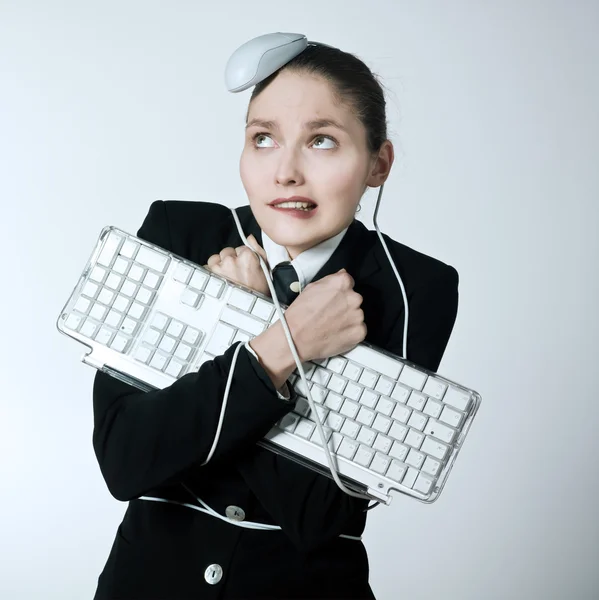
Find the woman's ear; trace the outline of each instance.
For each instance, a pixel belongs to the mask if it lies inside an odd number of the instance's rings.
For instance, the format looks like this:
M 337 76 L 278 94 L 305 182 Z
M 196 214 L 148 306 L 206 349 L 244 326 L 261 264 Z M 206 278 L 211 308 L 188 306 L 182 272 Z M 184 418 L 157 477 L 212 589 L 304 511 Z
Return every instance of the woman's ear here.
M 392 142 L 390 140 L 386 140 L 382 145 L 377 156 L 373 161 L 373 166 L 366 182 L 366 187 L 379 187 L 386 182 L 387 179 L 394 161 L 394 150 Z

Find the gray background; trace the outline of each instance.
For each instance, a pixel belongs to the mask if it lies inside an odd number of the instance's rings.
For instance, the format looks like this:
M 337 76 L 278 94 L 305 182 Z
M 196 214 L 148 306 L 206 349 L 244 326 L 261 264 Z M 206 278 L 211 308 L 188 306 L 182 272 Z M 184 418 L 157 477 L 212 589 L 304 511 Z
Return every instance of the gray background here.
M 439 502 L 429 506 L 401 496 L 370 513 L 365 539 L 371 562 L 371 582 L 378 599 L 584 599 L 598 597 L 597 448 L 597 320 L 599 73 L 598 3 L 593 1 L 355 1 L 157 2 L 1 1 L 0 6 L 0 193 L 2 228 L 2 381 L 0 427 L 0 597 L 8 599 L 90 599 L 126 505 L 109 496 L 92 452 L 91 368 L 79 363 L 85 349 L 56 331 L 55 322 L 82 269 L 102 227 L 111 223 L 135 234 L 154 198 L 204 200 L 233 206 L 247 203 L 238 170 L 249 91 L 234 96 L 224 89 L 224 65 L 234 49 L 252 37 L 274 31 L 297 32 L 357 54 L 379 74 L 388 89 L 390 132 L 397 158 L 385 192 L 378 222 L 391 237 L 455 266 L 461 275 L 459 316 L 439 372 L 481 392 L 484 403 Z M 370 227 L 376 192 L 370 190 L 359 217 Z

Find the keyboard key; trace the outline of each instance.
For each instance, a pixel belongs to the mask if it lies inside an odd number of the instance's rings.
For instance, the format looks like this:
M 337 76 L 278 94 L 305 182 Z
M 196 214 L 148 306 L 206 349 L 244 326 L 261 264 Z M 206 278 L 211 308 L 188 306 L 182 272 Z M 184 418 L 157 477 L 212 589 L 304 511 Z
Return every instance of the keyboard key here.
M 458 428 L 461 424 L 463 418 L 463 414 L 450 408 L 449 406 L 445 406 L 440 416 L 440 420 L 454 428 Z
M 159 287 L 160 282 L 162 278 L 152 272 L 148 272 L 143 281 L 144 285 L 150 288 L 155 289 Z
M 298 414 L 304 417 L 306 417 L 310 414 L 311 410 L 310 405 L 307 398 L 299 398 L 296 402 L 295 406 L 293 410 Z
M 174 353 L 174 355 L 182 360 L 187 361 L 191 354 L 192 348 L 186 344 L 183 343 L 179 343 Z
M 414 410 L 409 419 L 407 424 L 411 427 L 420 431 L 422 431 L 427 423 L 428 417 Z
M 228 304 L 232 306 L 240 309 L 246 312 L 249 312 L 254 302 L 254 296 L 248 292 L 237 288 L 233 288 L 229 297 Z
M 90 311 L 89 315 L 94 318 L 100 321 L 103 321 L 104 317 L 106 314 L 108 309 L 104 306 L 97 303 L 94 305 Z
M 81 297 L 79 297 L 73 308 L 78 311 L 82 313 L 86 313 L 89 308 L 91 304 L 91 301 L 85 298 Z
M 365 425 L 370 426 L 374 420 L 375 416 L 375 412 L 363 406 L 359 410 L 357 417 L 356 416 L 357 421 Z
M 393 421 L 392 425 L 388 433 L 388 435 L 394 439 L 399 441 L 403 441 L 408 431 L 408 427 L 405 426 L 396 421 Z
M 206 285 L 210 278 L 208 274 L 200 270 L 196 269 L 193 272 L 191 279 L 189 283 L 189 286 L 199 291 L 203 291 Z M 221 282 L 213 278 L 214 281 L 218 281 L 219 285 Z
M 95 296 L 99 288 L 99 286 L 95 284 L 90 281 L 88 281 L 83 288 L 82 293 L 82 294 L 91 298 L 95 298 Z
M 111 265 L 113 259 L 117 252 L 119 246 L 123 239 L 121 236 L 113 232 L 111 232 L 105 241 L 97 261 L 98 264 L 108 267 Z
M 113 308 L 121 312 L 125 312 L 127 309 L 129 305 L 130 301 L 130 299 L 126 297 L 119 294 L 113 304 Z
M 140 265 L 134 264 L 131 268 L 128 275 L 129 278 L 135 280 L 136 282 L 140 282 L 144 276 L 145 272 L 146 274 L 146 269 L 142 268 Z
M 348 359 L 384 375 L 393 380 L 397 380 L 404 364 L 378 351 L 363 345 L 359 345 L 342 355 Z
M 425 475 L 420 473 L 412 487 L 411 488 L 424 494 L 428 494 L 433 484 L 433 480 Z
M 173 279 L 184 284 L 187 284 L 191 275 L 194 270 L 192 267 L 181 262 L 180 261 L 177 265 L 173 274 Z
M 114 273 L 111 273 L 108 277 L 105 284 L 106 286 L 115 290 L 118 290 L 124 278 Z
M 347 417 L 354 420 L 356 416 L 360 407 L 357 403 L 350 400 L 346 399 L 343 404 L 340 410 L 340 413 Z
M 325 406 L 331 410 L 338 412 L 342 405 L 344 400 L 343 397 L 331 391 L 327 396 L 327 398 L 325 402 Z
M 111 348 L 119 352 L 124 352 L 130 339 L 120 333 L 117 333 L 110 345 Z
M 183 335 L 182 340 L 188 344 L 193 345 L 197 344 L 196 343 L 200 337 L 200 331 L 194 328 L 188 326 Z
M 424 413 L 434 418 L 438 418 L 440 414 L 443 407 L 441 403 L 436 401 L 432 399 L 429 399 L 426 404 L 423 410 Z
M 334 372 L 339 374 L 343 372 L 344 369 L 347 362 L 345 359 L 339 356 L 335 356 L 330 359 L 327 365 L 327 369 Z
M 98 301 L 104 303 L 102 304 L 110 305 L 112 302 L 115 295 L 115 293 L 107 289 L 102 289 L 97 299 Z
M 411 394 L 411 390 L 399 383 L 395 385 L 395 386 L 390 396 L 395 400 L 402 403 L 406 403 L 408 398 Z
M 127 239 L 123 245 L 120 251 L 120 255 L 124 256 L 128 258 L 133 259 L 138 248 L 141 245 L 131 240 Z
M 313 384 L 311 388 L 312 398 L 315 403 L 323 403 L 329 391 L 316 384 Z
M 381 413 L 387 416 L 391 415 L 394 409 L 396 403 L 386 397 L 381 397 L 378 402 L 376 406 L 377 412 Z
M 440 460 L 444 459 L 449 449 L 449 447 L 441 442 L 432 438 L 427 436 L 424 441 L 421 447 L 421 451 L 434 457 Z
M 392 418 L 402 423 L 407 423 L 410 415 L 412 411 L 407 407 L 403 405 L 398 403 L 396 405 L 392 414 Z
M 400 461 L 396 460 L 392 460 L 388 470 L 386 474 L 387 477 L 397 482 L 398 483 L 402 483 L 402 480 L 406 472 L 408 467 Z
M 377 382 L 374 389 L 378 392 L 386 396 L 389 396 L 395 385 L 395 382 L 387 378 L 381 376 Z
M 338 414 L 331 412 L 328 416 L 325 424 L 329 427 L 335 431 L 340 431 L 344 420 L 344 418 Z
M 83 317 L 79 315 L 71 313 L 68 317 L 65 322 L 65 327 L 66 327 L 74 331 L 76 331 L 83 319 Z
M 178 378 L 180 375 L 184 367 L 184 365 L 175 359 L 171 359 L 165 371 L 165 372 L 173 377 Z
M 168 256 L 161 254 L 156 251 L 145 246 L 141 246 L 136 257 L 136 262 L 161 273 L 164 273 L 170 260 Z
M 346 386 L 344 391 L 344 395 L 349 398 L 353 400 L 359 400 L 361 394 L 364 388 L 361 386 L 357 385 L 351 381 L 349 381 Z
M 393 442 L 391 439 L 386 436 L 379 434 L 375 440 L 373 446 L 373 448 L 385 454 L 388 454 Z
M 144 335 L 143 340 L 152 346 L 156 346 L 161 334 L 160 332 L 153 328 L 149 328 Z
M 360 403 L 369 408 L 374 408 L 378 400 L 379 396 L 370 390 L 365 389 L 362 394 L 360 398 Z
M 419 449 L 425 437 L 423 434 L 413 429 L 410 429 L 404 440 L 404 444 L 406 444 L 414 448 Z
M 360 425 L 354 421 L 348 418 L 346 418 L 341 429 L 341 433 L 347 437 L 354 439 L 356 438 L 360 429 Z
M 133 302 L 129 310 L 128 315 L 134 319 L 141 320 L 141 319 L 146 311 L 146 307 L 138 302 Z
M 122 314 L 114 310 L 111 310 L 106 317 L 105 322 L 108 325 L 112 327 L 117 328 L 121 319 L 122 315 Z
M 375 456 L 370 466 L 370 469 L 380 474 L 384 475 L 388 468 L 391 462 L 391 458 L 378 452 L 376 452 Z
M 422 389 L 423 393 L 437 400 L 441 400 L 447 388 L 446 384 L 431 376 L 429 376 L 423 390 Z
M 299 436 L 303 438 L 309 440 L 315 428 L 314 423 L 302 417 L 299 421 L 295 429 L 294 433 Z
M 356 463 L 362 465 L 360 466 L 368 467 L 375 455 L 375 451 L 363 445 L 360 445 L 353 459 Z
M 174 349 L 176 342 L 176 340 L 168 335 L 164 335 L 158 347 L 160 349 L 167 353 L 172 353 L 170 352 Z
M 358 450 L 359 444 L 354 441 L 344 438 L 342 442 L 337 450 L 337 454 L 351 460 L 354 456 L 357 450 Z
M 408 447 L 398 442 L 394 442 L 392 446 L 389 451 L 389 455 L 403 462 L 409 451 Z
M 452 428 L 438 422 L 432 419 L 430 419 L 425 428 L 424 433 L 432 436 L 448 444 L 452 442 L 454 438 L 456 431 Z
M 425 458 L 424 454 L 413 449 L 411 449 L 408 455 L 405 460 L 406 464 L 411 465 L 419 470 Z
M 158 312 L 153 316 L 151 326 L 162 331 L 166 326 L 170 317 L 162 313 Z
M 441 464 L 440 462 L 434 459 L 429 456 L 425 460 L 421 470 L 426 473 L 432 476 L 436 476 L 438 474 Z
M 90 275 L 90 279 L 99 283 L 102 283 L 107 273 L 107 271 L 103 268 L 99 266 L 95 266 L 92 270 L 92 271 Z
M 293 413 L 289 413 L 283 417 L 280 421 L 278 425 L 280 428 L 292 433 L 300 419 L 299 415 Z
M 95 333 L 97 329 L 98 325 L 89 319 L 88 318 L 80 329 L 80 333 L 85 336 L 93 339 Z
M 409 366 L 404 367 L 398 381 L 414 389 L 421 391 L 424 385 L 427 378 L 427 375 Z
M 152 349 L 144 345 L 140 345 L 135 352 L 134 358 L 142 363 L 147 364 L 148 361 L 152 353 Z
M 167 333 L 173 337 L 178 338 L 181 334 L 183 330 L 185 325 L 181 322 L 174 319 L 172 319 L 167 329 Z
M 224 287 L 224 282 L 214 277 L 210 277 L 210 280 L 207 286 L 206 285 L 205 293 L 215 298 L 219 298 L 222 291 Z
M 193 308 L 197 308 L 199 298 L 200 298 L 199 294 L 190 289 L 185 289 L 181 295 L 180 302 L 184 304 Z
M 95 340 L 99 343 L 107 346 L 113 334 L 111 330 L 104 326 L 102 326 L 96 335 Z
M 235 335 L 232 343 L 234 344 L 238 342 L 240 342 L 243 344 L 248 341 L 252 339 L 252 336 L 241 331 L 237 331 Z
M 366 445 L 371 447 L 376 439 L 377 433 L 371 429 L 366 427 L 362 427 L 357 437 L 357 440 Z
M 164 367 L 166 363 L 168 357 L 160 353 L 156 352 L 150 361 L 149 365 L 154 368 L 161 371 Z
M 456 408 L 461 411 L 465 412 L 468 407 L 470 402 L 470 398 L 468 394 L 461 391 L 453 387 L 449 387 L 446 394 L 443 399 L 443 402 Z
M 266 326 L 260 321 L 254 318 L 227 306 L 222 311 L 220 319 L 225 322 L 230 324 L 251 334 L 256 336 L 263 332 Z
M 205 351 L 213 355 L 219 355 L 225 352 L 231 344 L 232 338 L 235 332 L 233 328 L 225 324 L 219 322 L 216 327 L 211 337 L 208 345 Z
M 331 377 L 331 373 L 325 369 L 321 367 L 317 367 L 314 372 L 311 379 L 315 383 L 317 383 L 326 386 Z
M 323 443 L 321 438 L 320 433 L 316 426 L 310 440 L 311 441 L 317 444 L 322 447 Z M 325 435 L 325 443 L 328 443 L 331 438 L 333 431 L 330 427 L 323 426 L 323 431 Z
M 266 321 L 270 321 L 274 310 L 274 306 L 268 302 L 262 299 L 258 298 L 254 306 L 251 311 L 252 315 L 257 317 Z
M 131 263 L 128 261 L 120 257 L 118 257 L 115 262 L 112 268 L 114 271 L 122 275 L 126 275 L 127 272 Z
M 387 433 L 391 425 L 392 420 L 379 413 L 376 417 L 372 427 L 376 430 L 382 433 Z
M 419 474 L 420 474 L 418 470 L 412 467 L 408 467 L 403 479 L 402 484 L 408 488 L 412 488 Z
M 374 388 L 378 375 L 374 372 L 364 369 L 358 381 L 363 385 L 368 388 Z
M 361 375 L 362 369 L 360 366 L 355 364 L 351 362 L 348 362 L 343 371 L 343 375 L 347 378 L 353 381 L 357 381 Z
M 410 396 L 408 400 L 407 405 L 419 411 L 421 411 L 424 406 L 426 402 L 426 397 L 421 393 L 413 391 Z
M 123 321 L 120 327 L 121 332 L 127 335 L 133 335 L 137 327 L 137 322 L 130 318 L 126 317 Z
M 123 294 L 131 298 L 132 298 L 137 290 L 137 286 L 131 281 L 126 281 L 123 285 L 120 291 Z
M 155 294 L 146 288 L 141 287 L 135 297 L 137 301 L 146 305 L 150 304 Z

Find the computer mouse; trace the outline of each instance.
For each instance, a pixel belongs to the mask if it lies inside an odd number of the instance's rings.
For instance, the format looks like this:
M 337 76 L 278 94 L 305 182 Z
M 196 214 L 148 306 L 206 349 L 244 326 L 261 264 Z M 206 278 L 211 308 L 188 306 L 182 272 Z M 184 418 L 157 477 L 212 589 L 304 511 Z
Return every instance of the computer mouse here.
M 227 63 L 225 71 L 225 82 L 228 90 L 233 93 L 240 92 L 262 81 L 303 51 L 307 47 L 308 41 L 304 34 L 284 33 L 278 32 L 263 35 L 252 39 L 242 45 L 232 54 Z

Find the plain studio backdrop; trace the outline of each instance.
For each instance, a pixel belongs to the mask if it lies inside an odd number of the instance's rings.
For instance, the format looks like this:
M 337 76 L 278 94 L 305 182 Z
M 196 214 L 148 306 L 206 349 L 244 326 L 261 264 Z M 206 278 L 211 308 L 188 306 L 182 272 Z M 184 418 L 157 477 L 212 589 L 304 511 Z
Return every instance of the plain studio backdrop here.
M 599 5 L 593 1 L 408 1 L 200 2 L 118 1 L 88 2 L 0 0 L 0 193 L 2 228 L 2 380 L 0 430 L 0 597 L 4 600 L 90 599 L 126 506 L 112 498 L 103 481 L 91 446 L 93 369 L 79 362 L 86 349 L 57 331 L 55 323 L 84 266 L 103 226 L 114 225 L 135 234 L 154 199 L 205 200 L 236 207 L 248 202 L 237 170 L 250 91 L 231 95 L 224 87 L 224 69 L 231 52 L 250 38 L 273 31 L 299 32 L 358 55 L 379 75 L 387 89 L 390 136 L 397 153 L 378 216 L 382 230 L 395 239 L 457 267 L 461 277 L 459 316 L 438 372 L 482 393 L 483 404 L 439 501 L 429 506 L 401 495 L 370 513 L 364 539 L 370 558 L 372 587 L 378 599 L 587 599 L 599 597 L 599 527 L 597 517 L 597 352 L 599 143 Z M 377 190 L 369 190 L 359 217 L 370 229 Z

